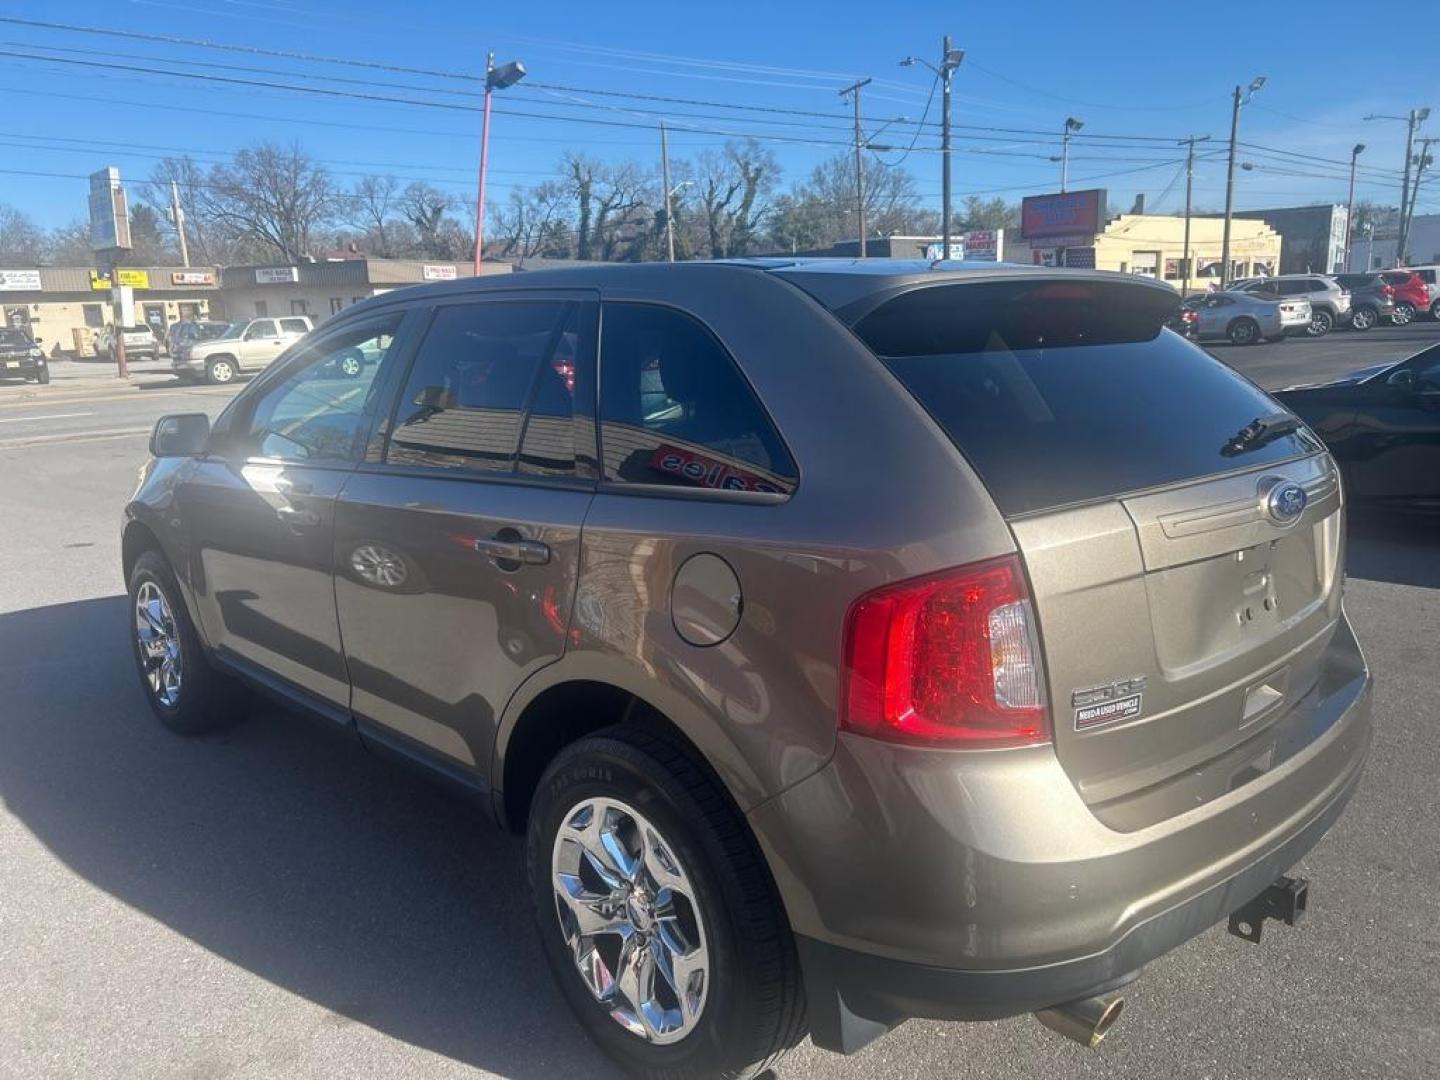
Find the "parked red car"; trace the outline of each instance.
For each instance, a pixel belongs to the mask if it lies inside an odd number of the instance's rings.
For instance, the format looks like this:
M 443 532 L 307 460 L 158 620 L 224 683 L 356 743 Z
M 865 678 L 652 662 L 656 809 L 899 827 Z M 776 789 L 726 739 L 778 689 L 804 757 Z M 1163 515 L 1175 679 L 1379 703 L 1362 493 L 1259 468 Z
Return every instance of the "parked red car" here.
M 1404 325 L 1411 321 L 1417 312 L 1429 311 L 1431 300 L 1429 288 L 1424 280 L 1412 270 L 1396 269 L 1381 272 L 1382 279 L 1394 289 L 1396 308 L 1392 321 L 1397 325 Z

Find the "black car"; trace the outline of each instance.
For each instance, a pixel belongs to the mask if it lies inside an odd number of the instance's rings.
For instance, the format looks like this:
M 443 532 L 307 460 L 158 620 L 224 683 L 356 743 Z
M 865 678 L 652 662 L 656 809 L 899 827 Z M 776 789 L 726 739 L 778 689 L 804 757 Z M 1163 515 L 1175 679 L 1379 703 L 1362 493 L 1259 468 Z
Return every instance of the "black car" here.
M 1292 387 L 1274 395 L 1309 424 L 1328 446 L 1341 469 L 1348 497 L 1355 503 L 1440 511 L 1440 345 L 1434 345 L 1404 360 L 1358 370 L 1327 384 Z
M 1335 274 L 1335 278 L 1352 295 L 1351 326 L 1357 330 L 1366 330 L 1381 322 L 1389 323 L 1394 321 L 1396 306 L 1393 287 L 1387 284 L 1379 274 L 1368 273 Z
M 0 378 L 22 378 L 46 385 L 50 382 L 50 370 L 43 350 L 27 331 L 12 327 L 0 327 Z

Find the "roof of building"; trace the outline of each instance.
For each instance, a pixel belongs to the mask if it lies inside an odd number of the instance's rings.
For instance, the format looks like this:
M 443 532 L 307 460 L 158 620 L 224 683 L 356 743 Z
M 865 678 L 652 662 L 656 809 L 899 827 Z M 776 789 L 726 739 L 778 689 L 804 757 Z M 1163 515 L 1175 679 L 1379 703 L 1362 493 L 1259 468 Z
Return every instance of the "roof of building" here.
M 137 286 L 137 291 L 212 291 L 217 288 L 219 270 L 214 267 L 145 266 L 121 268 L 122 270 L 145 274 L 149 286 Z M 92 289 L 92 276 L 99 272 L 93 267 L 71 267 L 41 266 L 20 269 L 35 271 L 39 273 L 41 293 L 84 293 L 105 291 Z

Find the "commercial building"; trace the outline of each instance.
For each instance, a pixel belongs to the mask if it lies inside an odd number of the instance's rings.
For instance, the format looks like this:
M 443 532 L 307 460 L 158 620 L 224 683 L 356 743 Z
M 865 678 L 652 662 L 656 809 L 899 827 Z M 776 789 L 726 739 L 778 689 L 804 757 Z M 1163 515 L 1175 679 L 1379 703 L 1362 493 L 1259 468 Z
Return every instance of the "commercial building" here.
M 226 267 L 220 272 L 224 316 L 234 319 L 258 316 L 307 315 L 318 322 L 361 300 L 406 286 L 473 276 L 473 264 L 466 262 L 395 260 L 360 256 L 338 260 L 267 265 Z M 483 268 L 485 275 L 511 272 L 509 263 L 488 261 Z
M 31 267 L 23 268 L 0 268 L 0 307 L 5 325 L 25 328 L 50 351 L 86 353 L 97 331 L 114 321 L 111 285 L 129 286 L 133 291 L 136 323 L 149 323 L 162 336 L 166 327 L 179 320 L 208 318 L 215 309 L 219 292 L 219 270 L 207 267 L 141 267 L 120 269 L 114 282 L 93 268 L 57 267 Z
M 884 259 L 939 259 L 944 239 L 939 235 L 904 235 L 896 234 L 866 238 L 866 257 Z M 1001 253 L 1006 250 L 1006 229 L 958 231 L 951 236 L 951 258 L 981 261 L 993 261 L 1004 257 Z M 840 241 L 825 248 L 772 252 L 768 254 L 804 257 L 859 258 L 859 239 Z
M 1234 211 L 1231 217 L 1236 220 L 1263 221 L 1279 234 L 1284 244 L 1279 273 L 1327 273 L 1342 272 L 1348 210 L 1344 205 L 1322 204 L 1307 206 Z
M 1351 242 L 1351 267 L 1355 272 L 1393 268 L 1401 262 L 1397 252 L 1399 238 L 1399 226 L 1398 213 L 1391 211 L 1376 222 L 1356 229 Z M 1410 257 L 1406 262 L 1411 265 L 1440 264 L 1440 214 L 1416 214 L 1411 221 L 1407 245 Z

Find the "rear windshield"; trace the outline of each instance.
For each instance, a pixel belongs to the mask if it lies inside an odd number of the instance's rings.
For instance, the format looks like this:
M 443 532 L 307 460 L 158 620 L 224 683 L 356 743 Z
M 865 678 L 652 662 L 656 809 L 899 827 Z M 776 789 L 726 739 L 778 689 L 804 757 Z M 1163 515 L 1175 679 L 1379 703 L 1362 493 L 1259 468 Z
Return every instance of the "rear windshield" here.
M 1154 288 L 1121 283 L 1034 281 L 931 286 L 904 293 L 861 318 L 853 328 L 927 410 L 976 469 L 1005 515 L 1016 515 L 1105 498 L 1313 452 L 1320 447 L 1303 430 L 1257 441 L 1237 452 L 1234 441 L 1243 427 L 1282 411 L 1274 401 L 1194 345 L 1162 327 L 1179 301 Z

